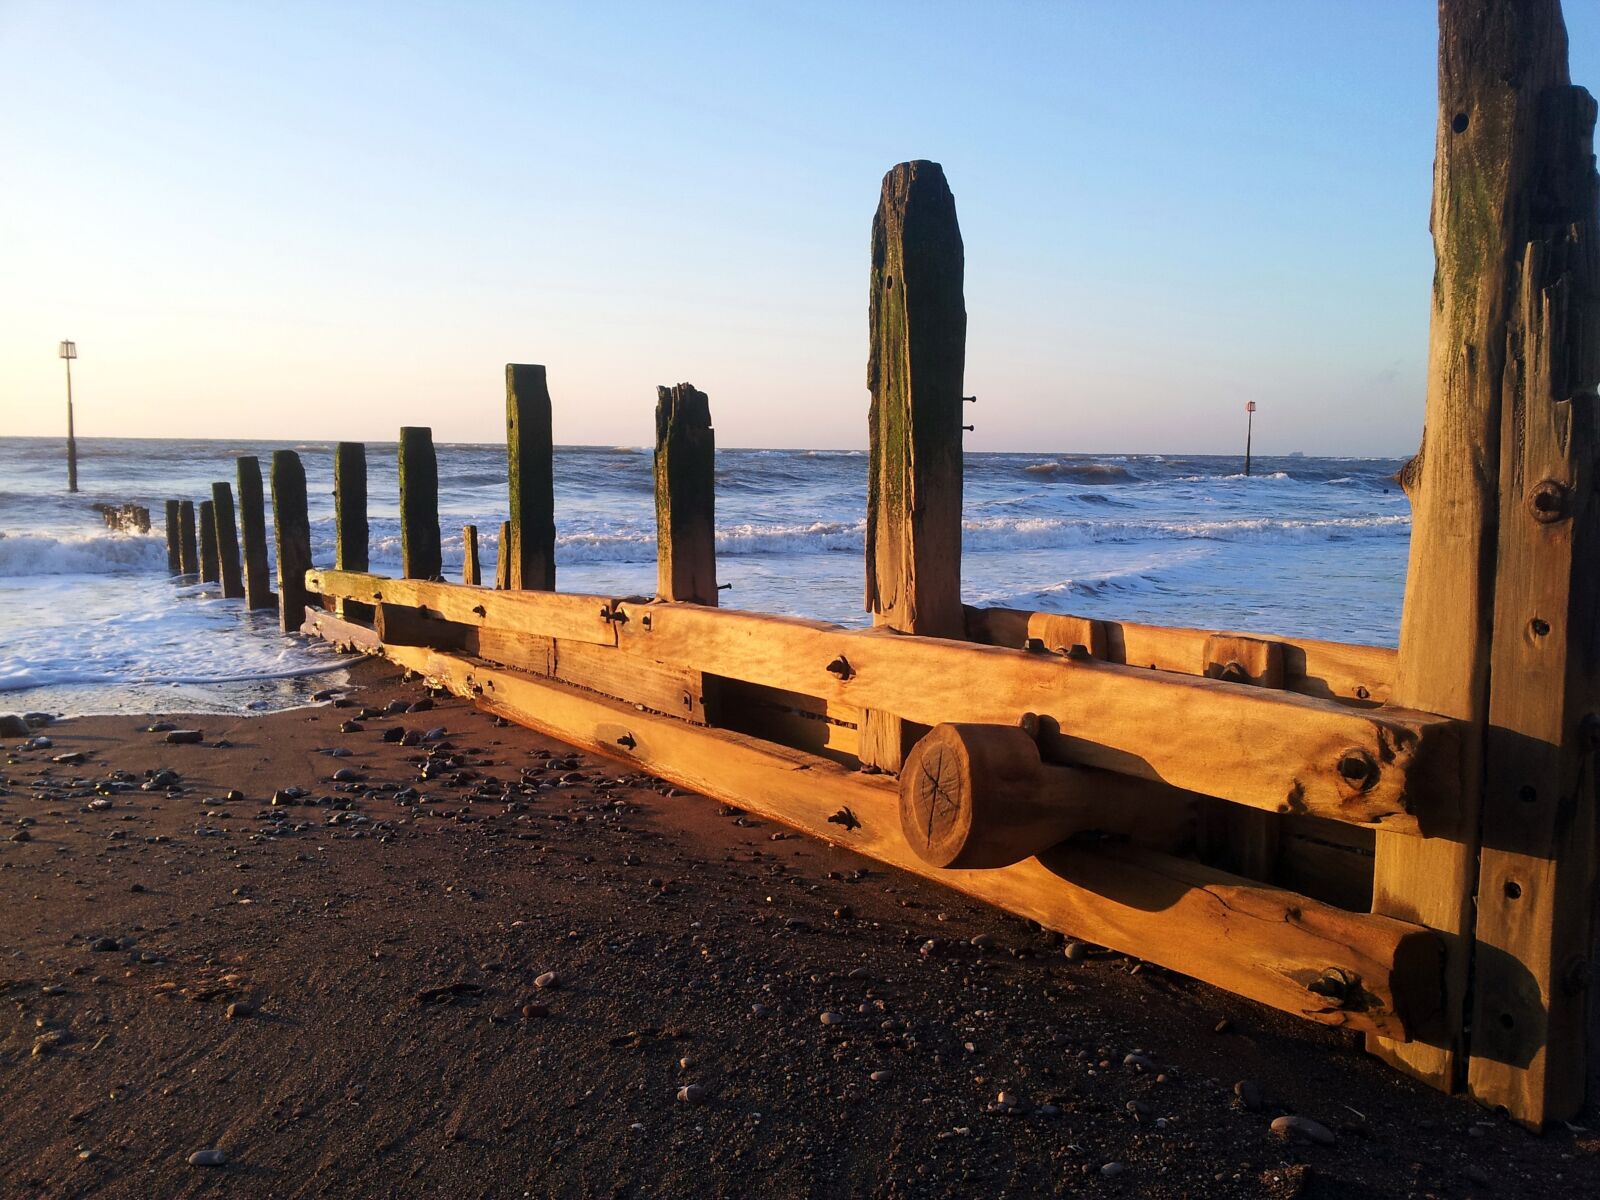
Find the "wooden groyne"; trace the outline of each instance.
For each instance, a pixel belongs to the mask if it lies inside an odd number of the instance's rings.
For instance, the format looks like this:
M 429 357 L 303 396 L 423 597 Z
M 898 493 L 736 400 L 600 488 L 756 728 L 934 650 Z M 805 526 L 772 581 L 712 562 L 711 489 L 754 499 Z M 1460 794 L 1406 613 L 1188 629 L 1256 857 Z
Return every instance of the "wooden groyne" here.
M 869 317 L 870 461 L 864 598 L 872 629 L 717 608 L 711 400 L 687 383 L 661 387 L 656 402 L 657 594 L 649 598 L 555 591 L 551 398 L 543 366 L 506 367 L 508 508 L 494 587 L 479 585 L 475 528 L 467 534 L 462 583 L 444 582 L 431 432 L 408 426 L 400 435 L 402 578 L 369 572 L 364 449 L 342 443 L 336 455 L 337 550 L 331 566 L 312 564 L 301 460 L 281 450 L 272 465 L 281 625 L 389 659 L 505 717 L 960 890 L 1043 925 L 1168 967 L 1313 1021 L 1363 1032 L 1373 1053 L 1443 1090 L 1462 1090 L 1532 1126 L 1578 1112 L 1593 1051 L 1587 1039 L 1596 892 L 1595 752 L 1600 748 L 1600 428 L 1600 274 L 1592 99 L 1567 81 L 1565 34 L 1556 0 L 1443 0 L 1433 234 L 1437 253 L 1425 443 L 1406 481 L 1416 515 L 1399 651 L 1227 629 L 1184 628 L 962 605 L 960 589 L 964 343 L 963 249 L 953 196 L 937 163 L 902 163 L 886 175 L 872 232 Z M 194 560 L 182 504 L 173 551 L 186 574 Z

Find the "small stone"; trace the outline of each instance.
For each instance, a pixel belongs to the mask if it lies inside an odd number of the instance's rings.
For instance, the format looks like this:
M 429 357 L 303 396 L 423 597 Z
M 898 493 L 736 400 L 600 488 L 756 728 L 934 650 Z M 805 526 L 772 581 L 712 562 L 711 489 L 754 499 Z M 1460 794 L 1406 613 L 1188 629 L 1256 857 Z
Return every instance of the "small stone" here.
M 1084 960 L 1087 956 L 1088 948 L 1083 942 L 1071 941 L 1066 944 L 1064 951 L 1065 958 L 1069 961 L 1076 962 Z M 1111 1166 L 1120 1164 L 1107 1164 Z
M 225 1017 L 229 1020 L 237 1020 L 252 1017 L 256 1011 L 249 1004 L 242 1002 L 232 1002 L 225 1008 Z
M 1257 1111 L 1262 1107 L 1263 1098 L 1259 1087 L 1253 1081 L 1243 1080 L 1235 1083 L 1233 1090 L 1234 1094 L 1239 1104 L 1244 1108 L 1250 1111 Z
M 893 1078 L 893 1071 L 886 1069 L 881 1069 L 871 1072 L 870 1077 L 871 1081 L 877 1083 L 886 1082 Z
M 982 950 L 992 948 L 996 942 L 992 935 L 985 933 L 980 933 L 970 939 L 970 944 L 975 948 Z
M 446 736 L 446 729 L 443 727 L 435 727 L 426 731 L 422 736 L 423 742 L 433 742 L 443 740 Z
M 1323 1125 L 1308 1118 L 1295 1115 L 1285 1115 L 1275 1118 L 1271 1123 L 1271 1131 L 1287 1139 L 1291 1137 L 1327 1146 L 1335 1145 L 1336 1136 Z
M 166 733 L 163 742 L 170 744 L 196 744 L 201 742 L 204 736 L 203 731 L 198 729 L 174 729 Z
M 24 828 L 11 835 L 10 841 L 16 843 L 26 843 L 32 840 L 31 835 L 28 830 Z
M 353 720 L 347 720 L 340 725 L 339 729 L 341 733 L 354 733 L 363 731 L 364 727 L 360 722 Z
M 819 1017 L 821 1024 L 830 1026 L 844 1023 L 846 1019 L 844 1015 L 838 1012 L 829 1010 L 822 1012 Z
M 1231 1023 L 1227 1018 L 1223 1018 L 1216 1023 L 1213 1030 L 1217 1034 L 1225 1034 L 1231 1031 L 1232 1027 Z
M 28 725 L 23 717 L 15 714 L 0 715 L 0 737 L 28 737 L 31 731 Z
M 412 747 L 420 744 L 422 737 L 421 733 L 416 730 L 405 730 L 400 739 L 400 745 L 408 747 Z
M 332 781 L 337 782 L 351 782 L 358 781 L 360 777 L 359 773 L 352 768 L 346 767 L 336 770 L 332 777 Z
M 423 698 L 412 703 L 406 711 L 413 713 L 419 713 L 429 711 L 434 708 L 434 704 L 432 700 L 427 698 Z
M 176 729 L 176 725 L 171 721 L 158 721 L 146 727 L 146 732 L 157 733 L 164 733 Z
M 22 749 L 29 750 L 49 749 L 53 747 L 53 741 L 47 736 L 39 735 L 33 737 L 28 741 L 22 744 Z
M 210 1148 L 198 1150 L 190 1154 L 186 1160 L 190 1166 L 208 1167 L 224 1166 L 228 1161 L 227 1153 L 219 1148 Z
M 85 761 L 85 757 L 83 753 L 74 751 L 53 756 L 52 761 L 59 764 L 68 765 L 76 765 L 81 764 Z
M 112 801 L 108 798 L 101 797 L 90 801 L 87 807 L 90 811 L 106 811 L 113 807 Z
M 1155 1063 L 1148 1057 L 1140 1052 L 1134 1052 L 1126 1055 L 1123 1061 L 1125 1066 L 1129 1066 L 1141 1071 L 1154 1070 Z
M 558 987 L 559 983 L 559 979 L 555 972 L 551 971 L 547 971 L 538 976 L 534 982 L 535 987 L 542 989 L 554 989 Z
M 548 1016 L 550 1011 L 547 1005 L 531 1001 L 522 1005 L 520 1011 L 523 1018 L 531 1020 Z
M 402 726 L 390 726 L 384 730 L 381 736 L 382 741 L 388 743 L 395 743 L 399 742 L 404 738 L 406 731 Z
M 102 936 L 93 940 L 90 944 L 89 949 L 96 952 L 114 952 L 122 949 L 116 937 Z
M 1103 1164 L 1100 1169 L 1100 1174 L 1106 1178 L 1114 1178 L 1122 1174 L 1125 1169 L 1124 1164 L 1114 1161 Z
M 690 1084 L 679 1088 L 677 1092 L 678 1101 L 689 1104 L 697 1104 L 703 1102 L 706 1097 L 706 1090 L 702 1085 Z

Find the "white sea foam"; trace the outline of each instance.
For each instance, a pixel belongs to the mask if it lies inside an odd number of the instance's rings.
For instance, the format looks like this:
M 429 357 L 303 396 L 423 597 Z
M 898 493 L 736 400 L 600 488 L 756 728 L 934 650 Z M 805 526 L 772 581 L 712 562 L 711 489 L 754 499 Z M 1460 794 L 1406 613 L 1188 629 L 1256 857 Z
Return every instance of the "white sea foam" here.
M 164 570 L 166 566 L 165 541 L 162 537 L 107 533 L 53 535 L 44 533 L 0 532 L 0 578 L 45 575 L 107 574 Z

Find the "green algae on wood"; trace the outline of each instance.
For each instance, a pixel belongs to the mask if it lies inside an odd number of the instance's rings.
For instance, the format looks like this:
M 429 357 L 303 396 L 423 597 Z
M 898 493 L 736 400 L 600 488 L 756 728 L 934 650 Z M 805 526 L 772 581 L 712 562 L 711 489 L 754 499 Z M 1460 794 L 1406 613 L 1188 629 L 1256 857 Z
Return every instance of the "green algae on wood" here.
M 281 630 L 286 633 L 298 633 L 305 620 L 305 609 L 315 601 L 306 586 L 305 577 L 312 563 L 305 474 L 299 455 L 290 449 L 273 452 L 271 477 Z
M 269 570 L 263 484 L 259 461 L 255 456 L 242 456 L 236 459 L 240 528 L 243 547 L 244 582 L 247 607 L 253 610 L 273 607 L 275 603 Z
M 212 505 L 220 580 L 225 598 L 244 598 L 245 592 L 234 504 L 231 487 L 226 481 L 212 483 Z

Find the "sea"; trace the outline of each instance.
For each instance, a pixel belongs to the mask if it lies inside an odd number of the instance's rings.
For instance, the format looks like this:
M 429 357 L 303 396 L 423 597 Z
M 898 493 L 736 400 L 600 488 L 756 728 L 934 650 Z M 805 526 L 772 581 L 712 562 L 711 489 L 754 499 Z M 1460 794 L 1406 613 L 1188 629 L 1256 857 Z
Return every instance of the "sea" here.
M 1325 638 L 1392 647 L 1397 638 L 1410 528 L 1409 504 L 1393 478 L 1402 459 L 1257 456 L 1247 477 L 1240 456 L 1031 453 L 969 453 L 965 459 L 962 589 L 965 602 L 1134 621 Z M 314 692 L 342 680 L 342 659 L 323 645 L 279 634 L 275 612 L 252 612 L 211 585 L 185 584 L 168 577 L 163 518 L 166 499 L 206 499 L 213 480 L 234 481 L 237 456 L 257 455 L 267 475 L 273 450 L 295 449 L 307 472 L 314 562 L 333 564 L 332 443 L 88 438 L 78 440 L 80 492 L 68 494 L 62 439 L 0 438 L 0 710 L 59 714 L 264 711 L 306 704 Z M 863 555 L 867 457 L 861 450 L 723 449 L 716 458 L 718 572 L 723 606 L 863 625 Z M 558 588 L 614 595 L 651 595 L 655 582 L 652 454 L 646 447 L 562 446 L 555 453 Z M 437 447 L 446 576 L 460 578 L 464 524 L 477 525 L 485 579 L 492 579 L 507 502 L 504 446 L 441 444 Z M 396 446 L 367 444 L 372 570 L 399 573 Z M 154 525 L 148 536 L 109 530 L 95 503 L 147 505 Z

